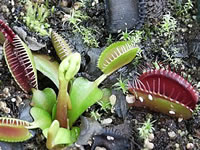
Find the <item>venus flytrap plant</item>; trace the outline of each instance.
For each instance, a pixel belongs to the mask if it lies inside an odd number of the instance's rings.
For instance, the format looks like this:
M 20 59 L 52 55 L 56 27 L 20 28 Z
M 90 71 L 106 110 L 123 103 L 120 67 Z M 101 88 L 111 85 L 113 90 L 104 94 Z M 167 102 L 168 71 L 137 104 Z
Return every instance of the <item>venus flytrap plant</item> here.
M 98 87 L 101 82 L 108 76 L 116 70 L 132 61 L 136 54 L 139 48 L 135 47 L 131 42 L 117 42 L 108 47 L 101 55 L 98 62 L 98 67 L 102 70 L 103 74 L 97 79 L 93 82 L 88 81 L 88 80 L 81 77 L 75 79 L 71 87 L 69 96 L 68 91 L 68 85 L 70 80 L 74 78 L 80 67 L 80 63 L 81 57 L 79 53 L 70 53 L 64 57 L 61 63 L 58 68 L 56 64 L 50 62 L 47 58 L 34 55 L 34 60 L 40 60 L 42 57 L 41 61 L 36 62 L 36 65 L 43 74 L 48 76 L 58 86 L 57 79 L 59 82 L 59 91 L 57 99 L 57 105 L 55 99 L 56 97 L 54 92 L 50 89 L 45 89 L 41 91 L 33 89 L 33 96 L 32 105 L 34 106 L 31 110 L 31 114 L 34 118 L 34 122 L 30 123 L 29 122 L 30 126 L 26 127 L 24 123 L 22 129 L 31 129 L 38 128 L 42 129 L 44 134 L 47 139 L 47 147 L 50 149 L 54 147 L 59 144 L 64 144 L 68 145 L 76 141 L 76 139 L 79 133 L 79 128 L 72 128 L 69 131 L 69 125 L 71 128 L 73 124 L 85 110 L 102 98 L 103 93 Z M 6 42 L 10 41 L 10 45 L 6 48 L 10 50 L 11 48 L 15 50 L 15 46 L 16 48 L 27 52 L 23 53 L 29 61 L 26 55 L 30 53 L 26 51 L 26 46 L 20 42 L 13 46 L 12 44 L 15 34 L 10 34 L 10 36 L 6 36 Z M 8 121 L 4 123 L 0 122 L 0 129 L 5 123 L 8 130 L 16 127 L 19 125 L 19 121 L 16 124 L 7 119 Z M 34 70 L 29 73 L 26 69 L 32 68 L 33 67 L 27 62 L 29 65 L 25 68 L 19 70 L 28 74 L 24 76 L 32 75 L 30 79 L 34 79 L 33 74 Z M 0 138 L 8 141 L 12 141 L 12 138 L 9 138 L 9 133 L 6 135 L 2 135 Z M 53 70 L 56 75 L 51 74 L 47 75 L 49 71 L 48 67 L 52 68 L 50 67 L 54 65 Z M 23 133 L 22 137 L 26 137 L 27 131 Z M 63 48 L 56 45 L 58 51 L 61 48 Z M 19 63 L 24 63 L 23 60 L 20 59 Z M 8 57 L 11 52 L 10 51 L 6 57 Z M 22 140 L 28 139 L 27 137 Z M 17 47 L 19 43 L 20 47 Z M 62 53 L 64 49 L 60 51 Z M 15 52 L 13 55 L 18 52 L 13 51 Z M 10 127 L 9 124 L 13 124 Z

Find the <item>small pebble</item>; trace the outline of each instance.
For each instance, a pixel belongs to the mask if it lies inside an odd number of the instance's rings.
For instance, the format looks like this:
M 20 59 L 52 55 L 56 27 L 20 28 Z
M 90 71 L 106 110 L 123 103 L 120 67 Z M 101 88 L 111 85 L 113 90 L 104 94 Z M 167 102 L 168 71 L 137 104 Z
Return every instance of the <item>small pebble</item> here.
M 126 97 L 126 102 L 130 104 L 134 103 L 135 101 L 135 97 L 132 95 L 128 94 Z
M 154 144 L 148 141 L 150 140 L 146 139 L 144 143 L 144 147 L 150 150 L 154 148 Z
M 111 105 L 114 106 L 116 102 L 116 96 L 115 95 L 111 95 L 109 98 Z
M 192 24 L 188 24 L 188 27 L 191 28 L 192 28 L 193 25 Z
M 164 132 L 166 132 L 166 129 L 162 128 L 160 130 Z
M 7 87 L 3 89 L 3 93 L 7 96 L 11 95 L 10 94 L 9 91 L 9 87 L 8 89 Z
M 169 133 L 168 131 L 168 136 L 172 139 L 174 139 L 176 137 L 176 133 L 174 131 L 170 131 Z
M 11 100 L 12 102 L 16 102 L 16 98 L 12 98 Z
M 6 5 L 2 5 L 1 8 L 2 12 L 7 13 L 9 12 L 9 10 L 7 6 Z
M 101 123 L 105 125 L 107 124 L 111 124 L 112 123 L 112 119 L 111 118 L 107 118 L 101 121 Z
M 21 97 L 17 96 L 16 97 L 16 106 L 19 106 L 22 102 L 22 101 Z
M 100 147 L 97 146 L 95 149 L 96 150 L 106 150 L 106 148 Z
M 149 133 L 148 140 L 151 141 L 154 139 L 154 134 L 152 132 L 150 135 Z
M 175 146 L 177 149 L 181 146 L 177 143 L 176 142 Z
M 183 120 L 183 118 L 178 118 L 178 122 L 182 122 Z
M 113 141 L 114 139 L 115 138 L 111 136 L 107 136 L 107 140 Z
M 190 150 L 194 148 L 194 144 L 192 143 L 188 143 L 186 147 L 188 150 Z
M 6 103 L 1 101 L 0 102 L 0 110 L 1 110 L 6 113 L 8 113 L 6 114 L 10 113 L 10 108 L 8 108 Z
M 7 114 L 11 112 L 10 108 L 6 107 L 3 111 Z
M 0 108 L 1 110 L 6 108 L 6 106 L 7 106 L 5 102 L 1 101 L 0 102 Z

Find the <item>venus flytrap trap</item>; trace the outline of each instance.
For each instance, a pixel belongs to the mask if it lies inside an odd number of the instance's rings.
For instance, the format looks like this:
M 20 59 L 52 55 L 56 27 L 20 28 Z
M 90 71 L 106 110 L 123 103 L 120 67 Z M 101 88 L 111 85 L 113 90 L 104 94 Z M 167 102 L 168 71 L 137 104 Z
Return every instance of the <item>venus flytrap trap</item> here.
M 4 35 L 5 41 L 3 45 L 3 50 L 6 62 L 11 73 L 16 82 L 19 86 L 24 92 L 30 92 L 31 90 L 31 88 L 36 88 L 38 87 L 37 78 L 37 73 L 35 67 L 35 65 L 32 54 L 30 50 L 27 46 L 7 25 L 1 20 L 0 21 L 0 32 Z
M 161 112 L 168 115 L 185 119 L 187 119 L 191 118 L 193 111 L 195 108 L 199 98 L 198 91 L 196 91 L 192 85 L 186 80 L 181 76 L 170 70 L 161 68 L 163 69 L 151 69 L 146 71 L 142 74 L 138 78 L 133 80 L 133 84 L 129 84 L 129 92 L 133 94 L 135 96 L 136 100 L 135 102 L 128 104 L 131 106 L 142 107 L 146 107 L 154 111 Z
M 27 128 L 30 126 L 31 126 L 29 122 L 20 120 L 18 119 L 8 118 L 0 117 L 0 139 L 1 141 L 10 142 L 19 142 L 27 140 L 32 137 L 32 135 Z
M 71 54 L 72 51 L 69 44 L 67 44 L 63 38 L 58 34 L 56 32 L 52 31 L 51 34 L 52 43 L 56 51 L 58 57 L 62 60 L 68 56 L 70 54 Z

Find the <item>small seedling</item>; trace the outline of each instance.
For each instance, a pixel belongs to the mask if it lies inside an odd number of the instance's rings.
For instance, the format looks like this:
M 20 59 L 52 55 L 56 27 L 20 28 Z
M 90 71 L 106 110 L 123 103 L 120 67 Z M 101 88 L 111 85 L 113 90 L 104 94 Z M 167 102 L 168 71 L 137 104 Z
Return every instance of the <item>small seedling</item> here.
M 138 31 L 133 31 L 133 30 L 129 32 L 128 33 L 127 29 L 119 35 L 121 36 L 120 39 L 121 40 L 126 41 L 130 41 L 134 44 L 136 44 L 140 43 L 142 39 L 142 34 L 145 32 L 141 31 L 137 30 Z
M 95 119 L 97 122 L 97 120 L 100 121 L 101 119 L 102 114 L 101 114 L 97 111 L 99 110 L 95 111 L 94 110 L 90 112 L 91 118 Z
M 113 43 L 112 34 L 108 34 L 110 35 L 106 38 L 107 42 L 106 41 L 107 45 L 109 45 Z
M 183 4 L 184 5 L 180 5 L 179 4 L 178 9 L 176 14 L 179 16 L 183 16 L 187 18 L 188 18 L 189 14 L 189 11 L 193 9 L 194 6 L 191 0 L 186 0 L 188 1 Z
M 83 42 L 87 44 L 88 46 L 93 47 L 91 46 L 98 47 L 98 42 L 96 40 L 95 35 L 95 31 L 92 29 L 87 27 L 87 28 L 84 26 L 82 24 L 83 21 L 88 19 L 89 17 L 79 10 L 72 9 L 70 15 L 68 16 L 64 19 L 63 20 L 63 25 L 66 21 L 67 23 L 68 21 L 70 26 L 71 24 L 74 29 L 73 32 L 77 33 L 77 32 L 81 34 L 82 36 Z
M 34 3 L 30 1 L 28 1 L 27 4 L 26 12 L 26 16 L 23 19 L 23 20 L 30 29 L 37 32 L 42 36 L 46 36 L 49 35 L 49 31 L 48 30 L 50 26 L 46 21 L 46 20 L 48 17 L 50 13 L 50 10 L 46 7 L 49 7 L 43 4 L 39 4 L 38 2 Z
M 101 106 L 100 110 L 102 110 L 106 112 L 107 114 L 108 110 L 111 110 L 112 106 L 110 102 L 111 101 L 106 101 L 102 100 L 98 102 L 97 103 Z
M 176 30 L 177 26 L 177 24 L 176 26 L 177 22 L 176 19 L 172 16 L 171 15 L 169 11 L 168 13 L 163 16 L 163 20 L 161 24 L 160 30 L 161 34 L 162 34 L 167 37 L 170 37 L 175 30 Z
M 121 74 L 120 76 L 117 80 L 119 81 L 113 85 L 114 89 L 117 90 L 122 90 L 123 94 L 127 94 L 128 90 L 128 79 L 124 80 L 122 80 Z
M 150 134 L 154 131 L 153 122 L 154 124 L 155 120 L 153 121 L 152 122 L 149 118 L 146 122 L 142 123 L 142 127 L 138 128 L 139 132 L 139 134 L 140 138 L 144 139 L 144 140 L 148 138 Z

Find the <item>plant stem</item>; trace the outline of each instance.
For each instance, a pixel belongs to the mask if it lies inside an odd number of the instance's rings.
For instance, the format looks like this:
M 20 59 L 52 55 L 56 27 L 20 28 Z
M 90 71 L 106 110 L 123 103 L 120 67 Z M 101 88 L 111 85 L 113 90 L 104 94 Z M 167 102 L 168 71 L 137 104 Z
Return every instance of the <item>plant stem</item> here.
M 97 87 L 98 87 L 100 83 L 104 81 L 107 77 L 109 75 L 103 74 L 101 76 L 94 81 L 97 85 Z
M 57 105 L 56 120 L 58 120 L 60 124 L 61 127 L 68 128 L 68 124 L 67 111 L 68 107 L 70 110 L 72 106 L 71 105 L 70 98 L 67 91 L 68 85 L 68 81 L 64 80 L 59 80 L 59 86 L 58 101 Z

